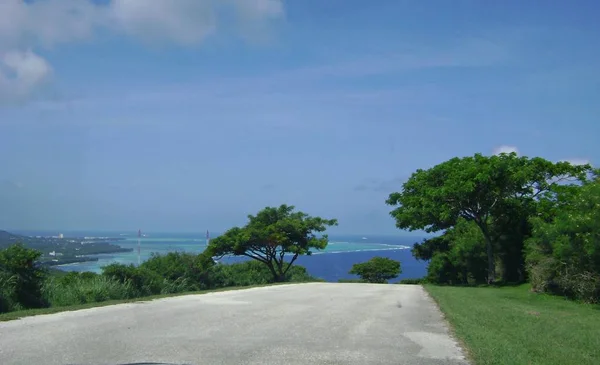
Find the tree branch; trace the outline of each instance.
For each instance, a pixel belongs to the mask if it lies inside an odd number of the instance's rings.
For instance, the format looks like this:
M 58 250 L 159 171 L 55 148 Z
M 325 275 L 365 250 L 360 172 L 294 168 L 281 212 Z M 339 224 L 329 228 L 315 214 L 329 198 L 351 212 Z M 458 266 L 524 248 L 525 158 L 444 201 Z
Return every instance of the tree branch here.
M 297 253 L 295 253 L 291 260 L 288 264 L 286 268 L 283 272 L 284 276 L 286 274 L 289 269 L 292 265 L 293 263 L 297 258 L 299 254 Z
M 269 263 L 269 261 L 261 256 L 254 255 L 244 252 L 242 255 L 246 256 L 261 262 L 267 264 Z

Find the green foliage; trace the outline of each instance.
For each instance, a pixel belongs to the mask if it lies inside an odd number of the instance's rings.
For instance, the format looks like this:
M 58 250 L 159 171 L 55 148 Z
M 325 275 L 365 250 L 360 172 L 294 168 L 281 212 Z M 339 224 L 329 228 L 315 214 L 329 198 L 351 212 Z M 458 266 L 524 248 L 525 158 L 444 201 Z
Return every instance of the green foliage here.
M 116 263 L 108 265 L 103 268 L 103 275 L 124 284 L 130 285 L 136 292 L 138 296 L 157 294 L 179 293 L 189 291 L 203 290 L 215 286 L 210 277 L 209 270 L 214 264 L 211 258 L 207 259 L 206 255 L 177 252 L 171 252 L 164 255 L 154 254 L 146 261 L 139 266 L 118 264 Z
M 36 306 L 69 306 L 116 300 L 132 299 L 151 295 L 179 293 L 236 286 L 236 287 L 266 284 L 276 281 L 266 265 L 252 260 L 240 263 L 216 265 L 209 254 L 205 253 L 197 255 L 188 253 L 175 252 L 164 255 L 155 254 L 140 266 L 115 263 L 105 266 L 101 275 L 89 272 L 63 272 L 56 270 L 42 270 L 35 264 L 40 253 L 17 244 L 0 252 L 0 313 L 36 307 L 30 303 L 43 303 Z M 294 282 L 319 281 L 308 274 L 304 267 L 293 265 L 287 271 L 283 281 Z
M 253 260 L 244 262 L 225 265 L 223 264 L 215 265 L 210 271 L 211 282 L 216 287 L 241 286 L 257 285 L 270 283 L 273 281 L 273 277 L 268 268 L 264 264 Z
M 554 293 L 589 302 L 600 302 L 600 181 L 595 181 L 584 185 L 575 193 L 563 194 L 558 197 L 561 209 L 556 212 L 553 219 L 548 220 L 538 217 L 532 218 L 533 230 L 533 235 L 527 242 L 527 261 L 532 283 L 535 290 Z
M 165 283 L 169 282 L 159 273 L 142 266 L 143 267 L 137 267 L 132 264 L 128 265 L 114 263 L 103 267 L 102 275 L 123 284 L 128 284 L 135 290 L 137 296 L 143 296 L 162 293 Z
M 366 283 L 368 282 L 362 279 L 348 279 L 340 278 L 339 280 L 338 278 L 338 283 Z
M 275 282 L 273 276 L 267 266 L 255 260 L 250 260 L 244 262 L 229 264 L 219 264 L 211 268 L 209 275 L 211 282 L 214 287 L 245 286 L 267 284 Z M 317 279 L 309 275 L 304 267 L 293 265 L 286 275 L 285 282 L 310 282 L 317 281 Z
M 419 285 L 424 284 L 428 282 L 426 278 L 404 278 L 406 279 L 401 279 L 398 283 L 398 284 L 411 285 Z
M 196 255 L 189 253 L 175 252 L 171 252 L 165 255 L 153 254 L 151 258 L 144 262 L 140 267 L 157 273 L 163 278 L 171 282 L 184 278 L 190 282 L 190 286 L 189 290 L 198 290 L 202 289 L 206 282 L 206 273 L 208 268 L 214 264 L 212 260 L 206 260 L 206 255 Z
M 476 224 L 463 218 L 459 218 L 455 226 L 447 230 L 443 235 L 427 239 L 420 243 L 415 243 L 412 250 L 413 256 L 421 260 L 429 260 L 427 280 L 432 283 L 456 285 L 473 284 L 484 282 L 487 276 L 487 261 L 485 240 L 480 230 Z
M 209 255 L 220 257 L 227 255 L 245 256 L 262 263 L 269 269 L 274 281 L 280 282 L 286 280 L 286 276 L 293 263 L 299 255 L 310 255 L 313 250 L 322 250 L 327 246 L 328 240 L 326 235 L 319 237 L 315 234 L 324 232 L 328 226 L 338 225 L 336 220 L 310 216 L 302 212 L 294 212 L 294 206 L 281 205 L 280 207 L 266 207 L 255 216 L 249 215 L 247 224 L 243 227 L 235 227 L 230 229 L 222 235 L 210 241 L 207 251 Z M 286 254 L 291 258 L 286 262 Z
M 401 272 L 400 262 L 384 257 L 374 257 L 366 262 L 353 265 L 349 273 L 357 275 L 366 282 L 373 283 L 387 283 L 388 280 L 397 277 Z
M 420 243 L 415 243 L 411 251 L 412 255 L 418 260 L 428 261 L 431 260 L 436 252 L 447 252 L 450 248 L 451 243 L 447 235 L 443 235 L 426 239 L 425 239 Z
M 91 273 L 71 273 L 61 278 L 50 278 L 44 282 L 43 291 L 44 296 L 52 307 L 100 302 L 117 299 L 128 299 L 137 297 L 139 293 L 129 282 L 122 283 L 117 280 L 104 276 Z
M 402 192 L 391 193 L 386 203 L 396 207 L 391 213 L 399 229 L 420 230 L 435 232 L 451 229 L 456 226 L 461 218 L 472 222 L 479 228 L 484 239 L 487 258 L 487 282 L 494 282 L 496 277 L 496 260 L 499 252 L 510 261 L 515 255 L 521 257 L 523 235 L 527 233 L 526 221 L 529 214 L 536 211 L 538 198 L 543 197 L 550 199 L 560 187 L 559 180 L 572 179 L 584 181 L 591 170 L 590 165 L 574 166 L 565 162 L 555 163 L 539 158 L 518 157 L 513 153 L 496 156 L 484 156 L 476 153 L 473 157 L 455 158 L 437 165 L 427 170 L 418 170 L 403 184 Z M 449 256 L 435 260 L 435 264 L 441 269 L 447 267 L 445 261 L 453 259 Z M 515 211 L 519 229 L 512 232 L 506 228 L 515 224 Z M 426 252 L 432 247 L 424 247 L 422 254 L 433 258 L 433 252 Z M 512 268 L 508 264 L 506 268 L 518 272 L 519 268 Z M 444 243 L 440 241 L 431 244 Z M 513 276 L 512 272 L 507 275 Z
M 9 311 L 21 309 L 21 308 L 16 297 L 16 290 L 17 276 L 10 273 L 6 271 L 0 270 L 0 313 L 10 312 Z
M 26 248 L 21 244 L 15 244 L 5 249 L 0 250 L 0 296 L 0 310 L 5 311 L 18 309 L 39 308 L 47 305 L 43 298 L 41 290 L 45 275 L 45 271 L 36 264 L 36 262 L 42 254 L 38 251 Z

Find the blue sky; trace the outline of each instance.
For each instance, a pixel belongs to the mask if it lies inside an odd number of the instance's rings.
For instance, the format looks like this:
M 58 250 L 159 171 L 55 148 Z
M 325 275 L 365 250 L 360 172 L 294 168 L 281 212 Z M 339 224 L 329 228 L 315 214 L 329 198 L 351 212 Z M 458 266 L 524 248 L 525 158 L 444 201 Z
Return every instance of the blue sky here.
M 596 164 L 600 159 L 600 68 L 600 25 L 597 21 L 600 5 L 595 1 L 484 1 L 316 0 L 152 0 L 42 0 L 32 1 L 4 0 L 0 6 L 0 229 L 81 229 L 171 231 L 219 231 L 244 223 L 247 215 L 269 205 L 291 204 L 313 215 L 338 218 L 340 223 L 333 233 L 397 233 L 384 201 L 416 168 L 427 168 L 455 156 L 516 150 L 523 155 Z

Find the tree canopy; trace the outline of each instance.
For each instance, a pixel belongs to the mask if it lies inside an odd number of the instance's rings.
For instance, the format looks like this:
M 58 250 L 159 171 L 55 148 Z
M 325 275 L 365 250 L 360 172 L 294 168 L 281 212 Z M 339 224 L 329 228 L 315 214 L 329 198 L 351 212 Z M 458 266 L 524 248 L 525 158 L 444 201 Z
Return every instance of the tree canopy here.
M 337 225 L 337 220 L 311 216 L 299 211 L 294 211 L 295 206 L 282 205 L 278 207 L 266 207 L 255 215 L 249 215 L 247 224 L 242 227 L 233 227 L 220 236 L 212 240 L 206 250 L 207 254 L 217 258 L 227 255 L 245 256 L 258 261 L 266 265 L 276 281 L 284 281 L 290 268 L 299 255 L 309 255 L 315 250 L 324 250 L 328 243 L 328 235 L 316 235 L 326 231 L 327 227 Z M 285 260 L 288 255 L 289 261 Z
M 527 257 L 527 262 L 532 273 L 531 282 L 533 289 L 541 291 L 547 291 L 590 302 L 600 302 L 600 180 L 584 184 L 575 194 L 561 194 L 558 198 L 563 205 L 552 220 L 545 220 L 540 217 L 532 217 L 533 231 L 531 237 L 526 241 Z
M 393 192 L 385 203 L 396 207 L 391 213 L 399 229 L 422 230 L 433 232 L 447 230 L 457 225 L 459 218 L 472 222 L 480 229 L 486 244 L 488 282 L 494 282 L 496 274 L 494 249 L 506 231 L 496 229 L 499 222 L 510 221 L 511 217 L 522 215 L 526 221 L 529 214 L 535 209 L 537 201 L 542 198 L 551 199 L 552 195 L 564 181 L 584 181 L 591 170 L 589 165 L 575 166 L 567 162 L 554 163 L 541 158 L 518 157 L 515 153 L 491 156 L 475 155 L 471 157 L 454 158 L 426 170 L 419 169 L 403 184 L 401 192 Z
M 369 283 L 387 283 L 387 281 L 396 277 L 401 273 L 401 266 L 400 262 L 384 257 L 375 257 L 363 263 L 354 264 L 349 273 L 357 275 L 363 280 Z

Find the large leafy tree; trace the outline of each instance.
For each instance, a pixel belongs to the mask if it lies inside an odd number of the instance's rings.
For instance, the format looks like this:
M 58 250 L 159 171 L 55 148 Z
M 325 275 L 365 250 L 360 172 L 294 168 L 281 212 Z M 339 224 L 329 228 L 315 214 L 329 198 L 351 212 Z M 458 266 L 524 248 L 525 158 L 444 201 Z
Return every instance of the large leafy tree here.
M 300 255 L 309 255 L 315 250 L 325 249 L 328 243 L 327 235 L 318 236 L 318 234 L 326 231 L 327 227 L 337 225 L 337 220 L 311 216 L 299 211 L 294 211 L 294 206 L 282 205 L 278 207 L 266 207 L 255 215 L 249 215 L 247 224 L 242 227 L 233 227 L 220 236 L 210 241 L 209 246 L 206 251 L 208 255 L 215 257 L 221 257 L 225 255 L 245 256 L 258 261 L 267 266 L 273 276 L 274 281 L 280 282 L 285 280 L 291 266 Z
M 443 231 L 455 226 L 460 218 L 474 222 L 481 231 L 485 242 L 488 265 L 488 282 L 494 282 L 496 273 L 494 248 L 499 244 L 501 233 L 494 230 L 494 223 L 520 209 L 527 212 L 535 210 L 536 203 L 540 197 L 548 197 L 562 181 L 573 179 L 583 181 L 591 169 L 590 165 L 576 166 L 566 162 L 553 163 L 541 158 L 518 157 L 515 153 L 492 156 L 484 156 L 478 153 L 471 157 L 454 158 L 426 170 L 419 169 L 403 184 L 402 191 L 391 194 L 385 203 L 396 207 L 391 213 L 399 229 L 422 230 L 429 232 Z

